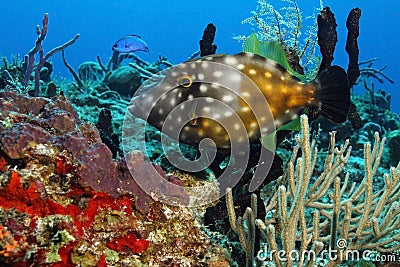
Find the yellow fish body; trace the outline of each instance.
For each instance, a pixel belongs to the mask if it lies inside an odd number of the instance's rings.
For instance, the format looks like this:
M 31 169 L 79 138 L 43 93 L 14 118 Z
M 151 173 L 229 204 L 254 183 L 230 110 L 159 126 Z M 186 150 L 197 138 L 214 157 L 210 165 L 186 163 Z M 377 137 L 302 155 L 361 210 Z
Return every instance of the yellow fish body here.
M 196 145 L 204 138 L 211 138 L 218 148 L 230 148 L 232 143 L 241 144 L 246 144 L 272 132 L 277 128 L 296 118 L 301 110 L 305 107 L 310 106 L 318 107 L 322 115 L 337 123 L 345 121 L 350 107 L 350 92 L 346 72 L 338 66 L 333 66 L 319 73 L 315 80 L 309 83 L 302 82 L 288 72 L 280 65 L 273 61 L 255 54 L 242 52 L 234 55 L 214 55 L 182 63 L 167 72 L 165 77 L 154 86 L 150 86 L 138 91 L 132 101 L 130 109 L 133 115 L 144 119 L 164 133 L 184 143 Z

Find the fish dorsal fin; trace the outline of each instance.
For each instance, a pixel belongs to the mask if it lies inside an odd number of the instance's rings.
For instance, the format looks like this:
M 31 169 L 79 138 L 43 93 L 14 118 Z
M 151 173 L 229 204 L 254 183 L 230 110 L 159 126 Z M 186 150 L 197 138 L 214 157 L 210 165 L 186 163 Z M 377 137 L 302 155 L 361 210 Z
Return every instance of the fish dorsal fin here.
M 136 37 L 141 39 L 142 37 L 136 34 L 131 34 L 126 37 Z
M 253 32 L 246 40 L 243 46 L 243 52 L 247 52 L 259 55 L 265 58 L 270 59 L 282 66 L 282 67 L 292 75 L 296 77 L 302 81 L 306 81 L 306 76 L 298 73 L 292 69 L 288 61 L 285 51 L 283 47 L 279 42 L 275 41 L 262 42 L 258 40 L 257 35 Z
M 131 35 L 127 35 L 123 37 L 122 37 L 115 42 L 116 43 L 120 42 L 120 41 L 134 37 L 141 39 L 142 39 L 141 36 L 134 34 L 129 34 Z

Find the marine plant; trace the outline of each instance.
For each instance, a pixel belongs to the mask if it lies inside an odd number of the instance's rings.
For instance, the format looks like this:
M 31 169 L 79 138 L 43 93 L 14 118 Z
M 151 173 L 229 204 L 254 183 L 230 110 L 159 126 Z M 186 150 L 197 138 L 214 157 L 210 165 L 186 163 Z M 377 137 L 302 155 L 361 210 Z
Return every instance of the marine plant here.
M 0 57 L 3 64 L 0 67 L 0 88 L 7 88 L 8 90 L 13 89 L 19 92 L 23 92 L 26 90 L 25 89 L 22 83 L 23 77 L 22 61 L 18 55 L 15 55 L 11 56 L 11 62 L 4 56 Z
M 43 49 L 42 44 L 45 39 L 47 35 L 49 22 L 48 13 L 46 13 L 43 18 L 42 23 L 42 29 L 38 24 L 36 27 L 36 32 L 38 36 L 34 46 L 28 53 L 24 58 L 25 75 L 24 77 L 23 84 L 24 88 L 27 88 L 30 77 L 33 71 L 34 71 L 34 96 L 39 96 L 40 92 L 40 72 L 42 68 L 49 58 L 55 54 L 63 50 L 67 47 L 71 45 L 78 39 L 80 35 L 78 34 L 70 40 L 59 46 L 54 48 L 45 54 Z M 35 54 L 39 53 L 39 61 L 36 66 L 36 69 L 34 70 L 35 67 Z
M 368 60 L 364 61 L 358 63 L 361 68 L 360 71 L 360 76 L 355 84 L 358 85 L 362 84 L 363 86 L 370 96 L 372 105 L 375 105 L 375 85 L 374 80 L 378 81 L 382 85 L 384 81 L 385 80 L 392 84 L 395 82 L 388 76 L 383 72 L 386 68 L 387 66 L 385 65 L 382 67 L 378 69 L 373 67 L 373 63 L 374 63 L 380 58 L 373 58 Z
M 324 161 L 322 172 L 316 172 L 321 162 L 315 140 L 310 140 L 310 136 L 307 116 L 302 114 L 301 121 L 302 128 L 300 134 L 296 138 L 297 145 L 288 163 L 286 173 L 277 180 L 275 185 L 277 189 L 266 202 L 266 209 L 267 215 L 265 219 L 254 219 L 253 208 L 247 208 L 244 219 L 246 226 L 254 222 L 264 235 L 266 240 L 265 249 L 257 253 L 257 258 L 262 261 L 271 262 L 280 267 L 299 266 L 313 266 L 318 261 L 323 261 L 325 266 L 333 266 L 356 257 L 362 258 L 360 251 L 367 250 L 372 253 L 389 253 L 398 250 L 400 246 L 398 242 L 399 238 L 400 220 L 399 208 L 400 186 L 398 182 L 400 178 L 400 164 L 389 169 L 381 179 L 376 179 L 386 139 L 381 139 L 376 132 L 374 146 L 367 142 L 364 146 L 364 177 L 360 183 L 351 182 L 349 175 L 344 173 L 345 167 L 350 157 L 351 148 L 347 139 L 339 148 L 335 143 L 335 132 L 330 133 L 330 146 Z M 234 207 L 233 200 L 228 191 L 227 203 L 231 222 L 234 218 Z M 240 236 L 253 236 L 249 231 L 252 227 L 244 227 L 243 223 L 237 228 Z M 374 185 L 375 181 L 384 179 L 384 186 L 378 189 Z M 294 260 L 293 255 L 300 256 Z M 253 246 L 247 245 L 244 249 Z
M 311 15 L 304 18 L 296 0 L 282 0 L 282 2 L 288 4 L 276 9 L 268 0 L 258 0 L 258 5 L 256 10 L 252 11 L 252 16 L 243 20 L 242 24 L 246 23 L 257 27 L 256 33 L 260 41 L 277 41 L 285 47 L 288 57 L 293 59 L 293 61 L 300 63 L 301 68 L 295 70 L 302 74 L 300 69 L 303 68 L 309 77 L 314 77 L 316 73 L 320 58 L 316 55 L 317 39 L 317 25 L 316 21 L 317 11 L 322 10 L 323 6 L 322 0 L 319 1 L 319 7 L 314 9 Z M 248 36 L 236 36 L 235 39 L 245 41 Z

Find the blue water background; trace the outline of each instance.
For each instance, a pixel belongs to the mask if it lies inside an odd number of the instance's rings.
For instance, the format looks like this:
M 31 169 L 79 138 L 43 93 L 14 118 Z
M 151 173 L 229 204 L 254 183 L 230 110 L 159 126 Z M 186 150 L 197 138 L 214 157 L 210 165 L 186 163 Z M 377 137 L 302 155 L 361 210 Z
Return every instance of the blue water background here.
M 174 63 L 185 61 L 194 51 L 198 50 L 198 42 L 206 25 L 211 21 L 217 28 L 216 41 L 219 53 L 235 53 L 241 51 L 241 45 L 232 36 L 251 33 L 252 26 L 246 24 L 242 25 L 240 21 L 251 16 L 250 12 L 258 6 L 255 0 L 230 1 L 224 0 L 180 1 L 176 0 L 164 1 L 130 1 L 126 0 L 110 1 L 43 0 L 39 1 L 17 0 L 9 1 L 3 0 L 0 4 L 1 31 L 0 44 L 0 54 L 9 57 L 14 54 L 25 55 L 33 46 L 36 39 L 35 25 L 41 24 L 44 13 L 49 13 L 49 31 L 43 46 L 46 52 L 70 39 L 77 33 L 82 34 L 77 42 L 66 50 L 66 56 L 70 64 L 76 69 L 83 61 L 95 61 L 98 54 L 105 63 L 110 56 L 113 43 L 122 36 L 129 34 L 139 34 L 150 46 L 150 54 L 138 53 L 144 60 L 155 61 L 161 53 Z M 339 41 L 336 49 L 334 63 L 347 68 L 348 59 L 344 49 L 347 32 L 345 25 L 346 18 L 352 7 L 360 7 L 362 11 L 359 43 L 361 60 L 379 57 L 376 67 L 387 65 L 386 74 L 396 81 L 393 85 L 386 82 L 382 85 L 376 83 L 376 89 L 381 88 L 392 93 L 392 109 L 400 114 L 400 91 L 397 85 L 400 81 L 398 66 L 400 59 L 399 46 L 400 17 L 397 13 L 398 0 L 387 0 L 377 1 L 373 0 L 347 1 L 330 0 L 324 2 L 324 6 L 330 6 L 336 16 Z M 54 73 L 71 79 L 71 76 L 61 62 L 61 55 L 57 54 L 51 58 L 55 66 Z M 298 4 L 305 15 L 310 15 L 314 7 L 319 6 L 319 0 L 298 0 Z M 268 1 L 277 6 L 283 4 L 281 0 Z

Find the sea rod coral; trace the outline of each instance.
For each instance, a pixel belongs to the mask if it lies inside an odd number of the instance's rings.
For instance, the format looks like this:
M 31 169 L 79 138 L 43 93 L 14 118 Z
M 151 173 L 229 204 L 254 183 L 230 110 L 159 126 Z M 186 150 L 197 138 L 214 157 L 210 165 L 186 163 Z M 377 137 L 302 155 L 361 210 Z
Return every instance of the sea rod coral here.
M 34 95 L 39 97 L 40 91 L 40 73 L 41 69 L 47 60 L 53 55 L 71 45 L 78 39 L 80 35 L 78 34 L 70 40 L 63 44 L 53 49 L 45 54 L 43 49 L 42 44 L 47 35 L 49 22 L 48 17 L 48 13 L 46 13 L 43 18 L 42 23 L 42 28 L 41 30 L 38 24 L 36 27 L 36 32 L 38 36 L 37 41 L 36 39 L 35 45 L 24 58 L 24 64 L 26 69 L 23 84 L 25 90 L 28 85 L 29 80 L 35 64 L 35 54 L 38 53 L 40 57 L 34 73 L 35 78 L 34 87 Z
M 351 148 L 348 140 L 339 147 L 335 146 L 335 132 L 331 132 L 331 143 L 329 151 L 325 159 L 323 172 L 315 176 L 316 163 L 318 162 L 318 151 L 315 140 L 310 140 L 308 120 L 304 114 L 301 118 L 302 126 L 301 134 L 296 137 L 297 145 L 288 164 L 286 173 L 276 181 L 276 191 L 266 203 L 267 215 L 265 219 L 261 218 L 254 220 L 252 209 L 248 208 L 243 220 L 248 225 L 255 223 L 265 236 L 266 240 L 266 251 L 258 252 L 257 256 L 258 260 L 274 262 L 278 266 L 282 267 L 297 266 L 313 266 L 317 262 L 325 262 L 323 266 L 335 266 L 340 263 L 349 260 L 362 259 L 362 249 L 382 253 L 394 252 L 400 248 L 398 241 L 400 237 L 400 215 L 399 211 L 400 201 L 400 164 L 392 168 L 383 175 L 384 187 L 376 189 L 373 185 L 383 152 L 385 141 L 376 132 L 374 144 L 366 143 L 364 147 L 364 177 L 359 184 L 349 181 L 349 174 L 344 174 L 343 170 L 349 160 Z M 227 203 L 231 218 L 234 213 L 232 197 L 227 197 Z M 249 227 L 242 227 L 238 226 L 242 236 L 250 237 Z M 335 251 L 338 257 L 332 257 L 331 251 Z

